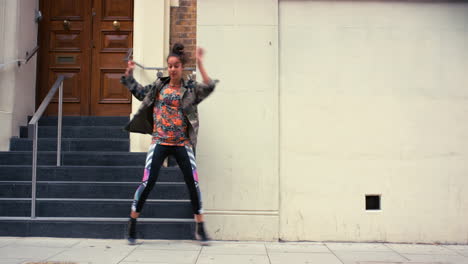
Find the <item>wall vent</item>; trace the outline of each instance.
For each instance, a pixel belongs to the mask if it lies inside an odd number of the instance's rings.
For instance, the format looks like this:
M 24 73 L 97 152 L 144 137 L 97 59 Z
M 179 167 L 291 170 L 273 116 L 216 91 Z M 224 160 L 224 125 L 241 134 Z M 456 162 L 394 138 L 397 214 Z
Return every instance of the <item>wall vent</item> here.
M 381 210 L 381 195 L 365 195 L 365 206 L 366 210 L 371 210 L 369 211 L 376 210 Z

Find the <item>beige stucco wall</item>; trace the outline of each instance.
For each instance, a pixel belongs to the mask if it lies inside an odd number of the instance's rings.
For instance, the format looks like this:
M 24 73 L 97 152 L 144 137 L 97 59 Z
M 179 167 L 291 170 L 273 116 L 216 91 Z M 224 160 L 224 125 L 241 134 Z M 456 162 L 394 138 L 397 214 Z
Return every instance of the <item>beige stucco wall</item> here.
M 280 237 L 285 240 L 318 240 L 468 243 L 468 127 L 466 123 L 468 108 L 468 4 L 385 1 L 280 1 L 280 120 L 281 214 Z M 382 194 L 382 210 L 378 212 L 365 212 L 364 207 L 364 194 Z
M 198 167 L 205 210 L 210 231 L 214 238 L 227 240 L 246 239 L 256 240 L 261 239 L 274 240 L 278 239 L 278 167 L 276 166 L 278 157 L 278 125 L 277 40 L 277 1 L 259 1 L 254 4 L 243 1 L 224 2 L 228 15 L 217 11 L 216 1 L 198 1 L 200 5 L 198 9 L 199 24 L 197 30 L 200 41 L 199 45 L 206 49 L 206 67 L 210 76 L 222 80 L 215 93 L 200 106 L 201 126 L 197 151 Z M 136 0 L 135 5 L 134 38 L 134 59 L 147 66 L 166 66 L 165 59 L 169 51 L 168 40 L 168 18 L 170 1 Z M 131 133 L 131 151 L 146 151 L 150 142 L 150 136 Z M 136 69 L 134 75 L 143 85 L 154 81 L 155 72 Z M 253 70 L 257 71 L 258 77 L 253 82 L 240 85 L 233 73 L 248 75 Z M 246 66 L 244 60 L 256 54 L 268 59 L 260 62 L 261 68 L 253 64 Z M 262 11 L 262 16 L 253 17 L 249 10 L 253 4 L 259 10 L 268 5 L 267 10 Z M 231 106 L 241 104 L 249 108 L 237 113 L 233 112 Z M 214 40 L 204 41 L 213 28 L 218 36 Z M 132 105 L 133 115 L 137 110 L 140 104 L 134 97 Z M 247 110 L 252 115 L 246 120 L 244 115 Z M 251 41 L 240 43 L 239 39 L 248 39 Z M 242 122 L 246 125 L 239 127 L 235 124 Z M 234 44 L 238 47 L 225 49 Z M 238 54 L 245 53 L 245 57 Z
M 13 136 L 19 136 L 19 127 L 27 124 L 27 115 L 32 115 L 34 111 L 35 99 L 36 71 L 36 55 L 29 62 L 18 67 L 16 63 L 8 65 L 0 69 L 0 123 L 3 127 L 0 131 L 0 150 L 4 151 L 9 149 L 9 139 Z M 37 25 L 34 20 L 35 11 L 38 7 L 38 0 L 20 0 L 16 1 L 0 0 L 0 64 L 4 64 L 17 59 L 24 59 L 26 52 L 30 51 L 37 45 Z
M 169 16 L 170 0 L 135 0 L 134 5 L 134 40 L 133 44 L 134 56 L 134 60 L 147 67 L 166 67 L 165 57 L 168 55 L 169 35 Z M 131 151 L 136 152 L 146 152 L 151 142 L 151 136 L 134 133 L 130 133 L 131 147 Z M 156 77 L 156 72 L 151 70 L 143 70 L 137 66 L 134 72 L 134 76 L 142 85 L 146 85 L 155 81 Z M 132 115 L 136 113 L 142 103 L 132 96 Z
M 218 89 L 200 108 L 202 124 L 198 159 L 209 229 L 216 239 L 372 241 L 468 243 L 468 213 L 467 142 L 468 128 L 464 124 L 468 107 L 466 103 L 468 78 L 468 5 L 462 3 L 375 1 L 257 1 L 198 1 L 198 42 L 207 49 L 206 63 L 211 76 L 222 79 Z M 376 194 L 382 196 L 382 211 L 365 212 L 365 194 Z
M 221 79 L 219 85 L 213 95 L 199 106 L 201 124 L 197 157 L 204 204 L 210 233 L 215 239 L 234 240 L 278 240 L 278 198 L 279 190 L 278 151 L 278 84 L 277 1 L 270 0 L 248 1 L 239 0 L 229 1 L 204 0 L 198 2 L 197 43 L 208 51 L 205 60 L 207 70 L 211 77 Z

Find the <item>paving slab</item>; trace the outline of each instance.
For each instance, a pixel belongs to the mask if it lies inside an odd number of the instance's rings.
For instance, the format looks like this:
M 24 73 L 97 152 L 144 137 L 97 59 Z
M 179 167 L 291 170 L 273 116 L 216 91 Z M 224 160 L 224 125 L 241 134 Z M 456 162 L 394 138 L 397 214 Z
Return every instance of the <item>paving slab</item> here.
M 355 263 L 358 264 L 449 264 L 451 263 L 441 262 L 416 262 L 410 261 L 400 262 L 402 261 L 394 262 L 390 262 L 384 261 L 386 262 L 378 261 L 359 261 Z
M 216 255 L 208 254 L 200 255 L 196 264 L 270 264 L 268 256 L 266 254 L 262 255 L 257 255 L 237 254 L 239 255 L 231 254 L 214 254 Z
M 203 247 L 202 254 L 217 255 L 266 255 L 267 253 L 264 243 L 236 243 L 224 242 L 226 243 L 220 242 L 212 242 L 209 246 Z
M 105 249 L 119 249 L 128 250 L 133 249 L 135 248 L 129 245 L 128 245 L 127 241 L 123 239 L 82 239 L 80 242 L 72 246 L 72 248 L 84 248 Z
M 272 264 L 285 264 L 283 263 L 292 264 L 316 264 L 314 263 L 321 264 L 343 264 L 334 254 L 330 253 L 323 253 L 319 252 L 317 253 L 269 253 L 269 257 Z
M 414 262 L 430 263 L 430 264 L 434 263 L 441 264 L 468 264 L 468 257 L 466 257 L 458 255 L 445 255 L 425 254 L 404 254 L 405 257 L 409 259 L 409 261 Z
M 139 239 L 138 244 L 139 245 L 138 250 L 151 250 L 155 249 L 160 250 L 165 250 L 186 251 L 200 251 L 202 246 L 198 243 L 199 242 L 189 240 L 185 241 L 178 241 L 156 240 L 140 240 Z
M 444 247 L 454 251 L 461 255 L 468 257 L 468 245 L 445 245 Z
M 125 249 L 121 248 L 69 248 L 58 254 L 46 260 L 52 262 L 54 261 L 59 262 L 69 262 L 75 264 L 75 263 L 100 264 L 117 264 L 128 256 L 134 249 L 130 248 Z
M 9 245 L 16 242 L 17 241 L 21 239 L 22 238 L 12 237 L 0 237 L 0 248 L 4 246 Z
M 343 264 L 355 264 L 358 262 L 365 262 L 365 261 L 369 262 L 373 261 L 374 262 L 378 262 L 381 264 L 385 264 L 390 263 L 392 264 L 396 262 L 399 263 L 404 263 L 409 260 L 394 252 L 374 252 L 354 251 L 356 252 L 350 251 L 335 251 L 336 256 L 341 260 Z
M 11 246 L 20 247 L 25 246 L 30 247 L 34 247 L 57 248 L 69 248 L 74 246 L 82 241 L 82 239 L 78 239 L 54 238 L 49 238 L 33 237 L 35 238 L 22 239 L 18 239 L 14 241 L 10 244 Z
M 121 262 L 147 262 L 160 264 L 164 263 L 185 264 L 194 264 L 197 258 L 200 253 L 199 251 L 185 251 L 163 250 L 156 249 L 152 250 L 142 250 L 138 249 L 135 250 L 125 258 Z
M 458 254 L 454 251 L 442 246 L 438 245 L 434 245 L 414 244 L 386 244 L 386 245 L 399 253 L 404 254 L 426 254 L 447 255 L 456 255 Z
M 65 250 L 62 248 L 37 247 L 25 246 L 20 246 L 8 245 L 0 248 L 0 259 L 16 258 L 23 259 L 44 260 L 57 254 Z
M 349 251 L 353 252 L 362 251 L 368 252 L 366 251 L 375 252 L 391 252 L 392 250 L 388 248 L 385 244 L 381 243 L 344 243 L 326 242 L 325 245 L 332 251 Z
M 34 260 L 25 259 L 9 258 L 2 259 L 4 258 L 0 259 L 0 264 L 20 264 L 27 263 L 31 261 L 33 261 Z
M 289 243 L 266 243 L 265 245 L 268 251 L 268 253 L 331 253 L 330 249 L 324 244 L 322 243 L 293 243 L 287 242 Z

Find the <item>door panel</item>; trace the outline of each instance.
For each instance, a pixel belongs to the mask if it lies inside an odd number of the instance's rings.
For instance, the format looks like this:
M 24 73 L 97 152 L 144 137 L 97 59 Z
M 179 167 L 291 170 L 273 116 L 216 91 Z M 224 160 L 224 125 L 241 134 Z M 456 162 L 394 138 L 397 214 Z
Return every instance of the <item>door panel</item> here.
M 127 90 L 122 88 L 120 84 L 120 78 L 123 74 L 121 70 L 117 69 L 118 70 L 107 70 L 103 69 L 100 76 L 101 84 L 100 94 L 98 103 L 122 103 L 127 104 L 131 103 L 131 97 Z
M 99 0 L 95 2 L 95 10 L 97 10 L 93 25 L 95 29 L 93 33 L 93 40 L 95 44 L 93 51 L 93 66 L 97 68 L 93 70 L 92 80 L 91 101 L 91 112 L 97 115 L 128 115 L 131 111 L 131 96 L 126 87 L 120 84 L 119 80 L 121 75 L 125 73 L 126 63 L 123 59 L 129 48 L 133 47 L 133 0 Z
M 38 75 L 38 93 L 37 108 L 54 83 L 59 74 L 63 74 L 71 78 L 64 81 L 64 101 L 63 110 L 65 115 L 89 115 L 89 84 L 86 83 L 90 78 L 89 66 L 91 62 L 90 44 L 91 36 L 89 33 L 91 29 L 90 10 L 91 12 L 91 0 L 43 0 L 40 4 L 44 19 L 41 22 L 39 28 L 39 41 L 40 45 Z M 45 115 L 56 115 L 58 108 L 57 103 L 59 99 L 56 95 L 46 111 Z M 63 23 L 67 20 L 68 24 Z
M 101 42 L 102 52 L 126 52 L 131 45 L 131 32 L 120 32 L 110 31 L 112 32 L 106 31 L 108 32 L 102 32 L 101 37 Z
M 86 10 L 86 6 L 89 6 L 89 1 L 85 0 L 84 1 L 78 0 L 53 0 L 52 6 L 50 2 L 51 1 L 47 1 L 47 6 L 50 11 L 50 17 L 54 20 L 62 20 L 66 19 L 75 20 L 79 20 L 83 18 Z M 41 9 L 44 10 L 46 9 Z
M 38 75 L 38 93 L 37 108 L 50 89 L 59 74 L 63 74 L 70 78 L 64 81 L 64 105 L 63 110 L 65 115 L 129 115 L 131 111 L 131 95 L 125 87 L 119 83 L 120 77 L 125 71 L 126 63 L 123 59 L 127 51 L 133 44 L 133 0 L 41 0 L 40 4 L 44 19 L 40 25 L 39 41 L 40 45 Z M 46 115 L 57 115 L 57 95 L 46 111 Z M 119 25 L 113 25 L 116 20 Z
M 52 69 L 49 73 L 49 87 L 52 86 L 59 75 L 65 75 L 66 77 L 63 84 L 64 88 L 63 93 L 63 103 L 81 103 L 81 91 L 80 87 L 81 87 L 80 73 L 79 69 L 69 69 Z M 57 102 L 58 100 L 58 92 L 54 97 L 54 101 Z
M 133 0 L 102 0 L 101 3 L 102 3 L 101 12 L 102 16 L 102 20 L 106 20 L 111 21 L 118 20 L 123 21 L 121 20 L 133 21 Z
M 53 31 L 50 36 L 51 38 L 49 50 L 55 52 L 62 52 L 66 51 L 77 52 L 81 52 L 82 41 L 82 37 L 79 31 L 66 32 L 54 31 Z

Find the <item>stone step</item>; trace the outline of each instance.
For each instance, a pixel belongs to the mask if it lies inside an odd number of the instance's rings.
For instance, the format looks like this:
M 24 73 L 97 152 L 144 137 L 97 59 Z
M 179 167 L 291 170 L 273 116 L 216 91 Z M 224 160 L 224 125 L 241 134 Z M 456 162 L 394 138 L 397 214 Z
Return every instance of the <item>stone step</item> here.
M 134 182 L 141 181 L 144 169 L 143 164 L 140 166 L 59 166 L 38 166 L 37 175 L 37 180 L 42 181 L 80 181 L 125 182 Z M 31 181 L 32 177 L 31 169 L 31 165 L 0 165 L 0 181 Z M 184 182 L 183 175 L 178 167 L 162 167 L 158 177 L 158 182 Z
M 114 217 L 128 217 L 133 199 L 38 199 L 36 202 L 36 217 L 103 217 L 107 218 Z M 191 219 L 193 217 L 190 200 L 147 200 L 144 206 L 144 209 L 141 214 L 141 218 L 187 218 Z M 4 216 L 26 217 L 31 216 L 31 199 L 0 199 L 0 216 Z
M 128 218 L 39 218 L 34 219 L 13 217 L 0 217 L 0 236 L 37 237 L 58 237 L 91 238 L 122 239 L 126 238 Z M 151 218 L 147 219 L 139 219 L 137 226 L 137 237 L 140 239 L 193 239 L 195 225 L 193 220 L 185 219 L 154 219 Z
M 62 138 L 116 138 L 129 139 L 129 132 L 123 130 L 123 126 L 62 126 Z M 57 126 L 39 126 L 38 131 L 38 138 L 57 138 Z M 25 125 L 20 128 L 20 138 L 28 138 L 28 129 Z
M 56 181 L 50 182 L 43 182 L 37 182 L 37 198 L 78 198 L 101 199 L 132 199 L 136 190 L 140 183 L 138 182 L 69 182 L 71 181 L 61 182 Z M 147 198 L 149 199 L 189 199 L 188 189 L 184 183 L 180 183 L 158 182 Z M 9 181 L 2 181 L 0 184 L 0 198 L 31 198 L 31 182 Z
M 100 139 L 76 138 L 62 138 L 62 146 L 61 151 L 119 151 L 128 152 L 130 148 L 130 139 L 106 139 L 108 138 Z M 32 139 L 22 138 L 12 138 L 10 141 L 10 151 L 31 151 L 33 143 Z M 39 138 L 38 143 L 38 151 L 57 151 L 57 139 L 49 138 Z
M 139 165 L 143 166 L 146 158 L 146 153 L 140 152 L 100 152 L 78 151 L 65 151 L 61 153 L 62 160 L 60 164 L 65 165 L 88 166 L 134 166 Z M 0 152 L 0 165 L 32 165 L 32 151 L 10 151 L 8 152 Z M 40 151 L 38 154 L 38 165 L 56 165 L 57 156 L 56 152 L 48 151 Z
M 129 117 L 115 116 L 62 116 L 62 125 L 65 126 L 122 126 L 126 125 L 129 121 Z M 39 121 L 39 126 L 57 126 L 57 116 L 44 116 Z M 30 121 L 31 117 L 28 117 L 28 122 Z

